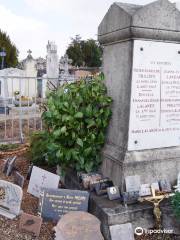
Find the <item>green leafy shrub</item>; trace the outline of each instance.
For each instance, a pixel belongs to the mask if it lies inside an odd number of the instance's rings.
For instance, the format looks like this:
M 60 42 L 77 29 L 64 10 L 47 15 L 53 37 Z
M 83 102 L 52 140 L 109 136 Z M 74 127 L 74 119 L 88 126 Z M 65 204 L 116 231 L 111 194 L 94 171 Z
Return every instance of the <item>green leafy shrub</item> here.
M 43 132 L 38 131 L 38 132 L 33 133 L 30 138 L 30 149 L 29 153 L 31 161 L 38 166 L 48 165 L 47 164 L 47 160 L 46 162 L 47 154 L 48 139 L 46 131 L 41 131 Z
M 171 201 L 174 213 L 176 217 L 180 220 L 180 192 L 176 192 L 175 194 L 171 199 Z
M 107 94 L 106 88 L 103 81 L 99 78 L 86 82 L 85 80 L 61 86 L 57 91 L 49 94 L 47 104 L 47 111 L 44 112 L 42 117 L 45 123 L 48 141 L 47 151 L 49 164 L 50 163 L 55 165 L 58 164 L 64 169 L 68 167 L 74 168 L 78 171 L 84 171 L 89 172 L 98 168 L 101 162 L 100 156 L 100 152 L 105 141 L 105 133 L 110 119 L 111 113 L 110 107 L 112 100 Z

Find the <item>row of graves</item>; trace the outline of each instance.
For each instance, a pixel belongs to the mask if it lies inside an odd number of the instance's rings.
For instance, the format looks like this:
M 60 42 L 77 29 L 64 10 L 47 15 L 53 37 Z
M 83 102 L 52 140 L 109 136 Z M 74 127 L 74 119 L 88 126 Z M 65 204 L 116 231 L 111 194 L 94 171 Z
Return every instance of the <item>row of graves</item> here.
M 16 167 L 16 156 L 9 158 L 4 162 L 3 173 L 7 176 L 14 175 L 14 183 L 2 180 L 0 180 L 0 215 L 4 216 L 9 219 L 13 219 L 20 215 L 20 220 L 19 229 L 34 233 L 38 238 L 41 228 L 42 221 L 51 221 L 58 225 L 54 228 L 56 240 L 79 240 L 84 239 L 88 240 L 92 239 L 99 240 L 105 239 L 118 240 L 134 240 L 134 231 L 131 223 L 129 223 L 109 226 L 110 237 L 106 236 L 103 237 L 100 230 L 101 223 L 98 218 L 88 212 L 89 208 L 89 202 L 90 196 L 96 196 L 100 199 L 105 199 L 110 202 L 117 201 L 123 206 L 127 208 L 131 205 L 140 202 L 148 202 L 152 203 L 154 209 L 155 229 L 161 229 L 161 217 L 160 202 L 165 199 L 167 199 L 174 194 L 170 183 L 166 180 L 162 180 L 149 184 L 142 184 L 138 175 L 125 177 L 125 183 L 126 191 L 121 191 L 118 186 L 114 186 L 113 182 L 108 178 L 98 173 L 85 174 L 81 173 L 77 175 L 78 182 L 81 187 L 81 190 L 74 190 L 63 187 L 62 182 L 60 185 L 60 176 L 35 166 L 31 165 L 28 171 L 27 178 L 29 181 L 27 192 L 39 199 L 38 216 L 31 215 L 26 213 L 21 210 L 21 203 L 23 195 L 24 176 L 21 175 Z M 177 184 L 174 191 L 180 191 L 180 173 L 177 180 Z

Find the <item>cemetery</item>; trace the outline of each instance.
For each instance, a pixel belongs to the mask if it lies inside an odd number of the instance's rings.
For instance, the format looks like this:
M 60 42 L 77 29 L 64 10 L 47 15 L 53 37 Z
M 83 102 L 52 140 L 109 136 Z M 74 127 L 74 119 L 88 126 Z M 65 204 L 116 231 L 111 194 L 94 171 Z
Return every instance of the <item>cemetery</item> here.
M 17 93 L 15 107 L 22 113 L 22 108 L 29 116 L 35 111 L 29 112 L 29 108 L 34 107 L 39 118 L 38 129 L 34 128 L 31 134 L 25 138 L 21 136 L 21 141 L 17 144 L 8 144 L 0 146 L 0 239 L 5 240 L 17 239 L 22 240 L 141 240 L 180 240 L 180 80 L 180 11 L 175 4 L 167 0 L 158 0 L 145 5 L 138 5 L 116 2 L 112 4 L 99 25 L 98 32 L 98 39 L 103 48 L 103 65 L 102 72 L 90 77 L 76 79 L 74 75 L 69 73 L 69 64 L 73 63 L 66 53 L 59 61 L 64 69 L 59 72 L 57 45 L 53 42 L 48 42 L 47 48 L 46 73 L 42 71 L 46 80 L 45 85 L 41 85 L 41 100 L 37 105 L 29 100 L 38 98 L 35 88 L 37 74 L 35 65 L 40 64 L 43 70 L 45 63 L 44 59 L 33 59 L 29 50 L 27 59 L 21 63 L 24 69 L 5 69 L 0 71 L 0 80 L 3 91 L 2 101 L 7 100 L 11 102 L 11 114 L 14 89 L 10 81 L 13 76 L 25 78 L 21 91 Z M 33 80 L 29 88 L 29 80 L 31 74 Z M 1 129 L 10 127 L 6 123 Z M 27 68 L 30 72 L 27 78 Z

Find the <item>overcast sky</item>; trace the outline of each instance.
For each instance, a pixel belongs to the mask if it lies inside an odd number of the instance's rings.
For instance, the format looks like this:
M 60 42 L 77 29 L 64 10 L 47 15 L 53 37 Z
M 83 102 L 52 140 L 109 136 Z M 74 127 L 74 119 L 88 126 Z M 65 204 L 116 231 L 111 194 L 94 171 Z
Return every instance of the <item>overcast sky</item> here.
M 8 33 L 20 52 L 20 59 L 27 57 L 27 50 L 31 48 L 33 57 L 46 56 L 46 45 L 48 40 L 55 41 L 58 46 L 58 52 L 59 56 L 63 55 L 70 41 L 70 38 L 75 36 L 76 34 L 80 34 L 85 39 L 92 38 L 97 39 L 97 28 L 111 4 L 117 0 L 0 0 L 0 28 Z M 121 2 L 140 4 L 144 4 L 152 2 L 152 0 L 121 0 Z

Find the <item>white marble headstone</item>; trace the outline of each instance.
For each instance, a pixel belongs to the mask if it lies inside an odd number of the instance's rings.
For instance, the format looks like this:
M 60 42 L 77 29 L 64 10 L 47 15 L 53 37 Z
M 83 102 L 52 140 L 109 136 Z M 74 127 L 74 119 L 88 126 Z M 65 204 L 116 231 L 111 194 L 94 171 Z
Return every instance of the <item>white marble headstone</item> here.
M 151 190 L 150 184 L 142 184 L 140 188 L 140 193 L 138 194 L 142 197 L 148 196 L 152 195 Z
M 113 240 L 134 240 L 134 233 L 133 228 L 131 223 L 125 223 L 127 224 L 116 225 L 110 226 L 110 230 L 111 238 Z
M 139 175 L 135 175 L 133 176 L 128 176 L 125 178 L 126 188 L 126 192 L 131 192 L 140 191 L 141 182 L 140 181 L 140 177 Z
M 19 215 L 21 210 L 21 203 L 23 195 L 23 193 L 22 189 L 18 186 L 9 182 L 2 180 L 0 180 L 0 215 L 2 215 L 8 218 L 12 219 Z
M 39 168 L 35 166 L 33 166 L 33 167 L 30 180 L 28 187 L 28 193 L 29 193 L 39 198 L 40 197 L 41 189 L 42 188 L 52 188 L 57 189 L 59 184 L 60 178 L 58 175 L 54 174 L 43 169 Z

